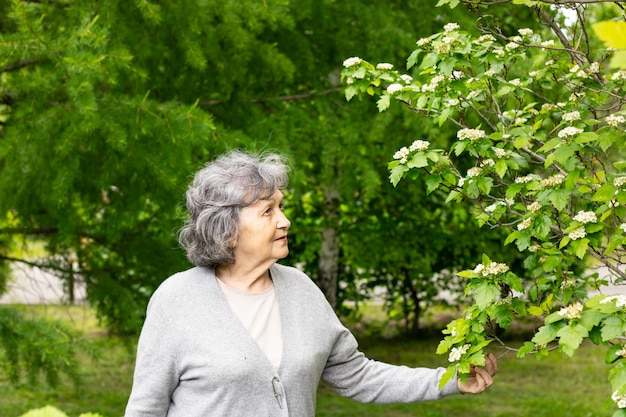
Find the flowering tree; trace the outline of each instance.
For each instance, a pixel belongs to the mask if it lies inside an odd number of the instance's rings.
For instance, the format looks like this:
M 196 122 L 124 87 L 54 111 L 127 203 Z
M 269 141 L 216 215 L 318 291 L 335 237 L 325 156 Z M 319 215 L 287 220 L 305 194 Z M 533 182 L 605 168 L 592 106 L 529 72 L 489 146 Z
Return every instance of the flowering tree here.
M 448 324 L 437 353 L 448 354 L 451 364 L 441 383 L 448 381 L 457 369 L 465 376 L 473 365 L 484 365 L 484 348 L 495 340 L 521 357 L 531 353 L 542 357 L 555 349 L 572 356 L 585 339 L 607 347 L 606 362 L 613 364 L 609 377 L 617 409 L 615 416 L 626 416 L 626 296 L 602 294 L 607 285 L 625 282 L 626 190 L 625 130 L 626 71 L 608 65 L 615 49 L 605 48 L 586 26 L 593 20 L 591 5 L 582 5 L 577 10 L 578 19 L 569 21 L 558 6 L 544 7 L 538 1 L 522 2 L 533 7 L 546 30 L 519 29 L 517 33 L 507 34 L 481 14 L 480 4 L 494 2 L 466 1 L 471 9 L 479 14 L 481 34 L 474 36 L 454 23 L 447 23 L 441 32 L 417 41 L 417 48 L 407 59 L 408 74 L 387 63 L 372 64 L 358 57 L 345 59 L 343 76 L 347 100 L 362 94 L 376 95 L 379 112 L 386 110 L 394 100 L 440 125 L 453 122 L 459 130 L 448 150 L 436 149 L 423 137 L 395 152 L 389 165 L 390 179 L 394 185 L 407 176 L 422 175 L 429 193 L 444 194 L 448 204 L 469 200 L 474 203 L 474 218 L 485 227 L 506 229 L 508 234 L 505 244 L 513 244 L 526 255 L 524 264 L 531 281 L 523 280 L 509 269 L 505 259 L 491 259 L 487 253 L 476 266 L 458 273 L 466 279 L 466 293 L 475 300 L 463 316 Z M 496 325 L 506 328 L 515 318 L 534 317 L 544 320 L 532 338 L 516 348 L 505 345 L 492 330 Z M 607 5 L 595 5 L 602 20 L 612 11 Z M 603 267 L 609 274 L 588 273 L 591 268 Z M 439 4 L 457 5 L 459 1 L 440 0 Z

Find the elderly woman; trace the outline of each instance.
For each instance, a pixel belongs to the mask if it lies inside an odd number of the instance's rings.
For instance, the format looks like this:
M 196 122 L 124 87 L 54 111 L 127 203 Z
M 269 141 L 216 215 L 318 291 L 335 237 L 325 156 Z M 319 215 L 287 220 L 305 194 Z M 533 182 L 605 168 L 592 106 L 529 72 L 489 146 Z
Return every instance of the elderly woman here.
M 275 263 L 288 255 L 288 231 L 291 224 L 283 212 L 283 190 L 287 184 L 287 167 L 279 155 L 256 156 L 235 150 L 218 158 L 198 172 L 187 193 L 188 220 L 180 234 L 180 241 L 194 267 L 166 279 L 152 296 L 138 344 L 134 381 L 125 417 L 147 416 L 194 417 L 256 417 L 273 416 L 314 417 L 318 383 L 322 379 L 337 393 L 361 402 L 386 403 L 435 400 L 454 393 L 480 393 L 490 386 L 497 369 L 495 358 L 490 354 L 484 368 L 476 368 L 465 382 L 455 379 L 439 390 L 438 382 L 445 369 L 412 368 L 387 364 L 367 359 L 358 349 L 356 339 L 341 323 L 317 286 L 302 271 Z

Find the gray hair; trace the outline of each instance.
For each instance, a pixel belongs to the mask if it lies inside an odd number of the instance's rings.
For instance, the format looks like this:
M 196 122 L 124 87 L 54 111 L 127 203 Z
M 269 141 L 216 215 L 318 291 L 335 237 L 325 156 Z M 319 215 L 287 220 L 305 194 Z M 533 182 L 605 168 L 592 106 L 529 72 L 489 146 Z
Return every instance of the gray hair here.
M 242 208 L 269 197 L 278 190 L 286 188 L 288 181 L 288 167 L 284 158 L 277 154 L 260 154 L 256 155 L 237 150 L 227 153 L 208 163 L 195 176 L 186 193 L 186 205 L 189 216 L 179 234 L 179 242 L 185 251 L 188 259 L 194 265 L 214 268 L 218 266 L 235 263 L 234 248 L 239 232 L 239 215 Z

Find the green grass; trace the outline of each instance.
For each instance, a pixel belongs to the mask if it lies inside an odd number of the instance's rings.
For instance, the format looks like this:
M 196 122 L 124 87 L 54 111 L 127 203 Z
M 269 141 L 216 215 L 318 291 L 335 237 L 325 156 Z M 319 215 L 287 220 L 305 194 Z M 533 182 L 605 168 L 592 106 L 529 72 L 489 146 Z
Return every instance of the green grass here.
M 557 353 L 540 360 L 534 358 L 516 359 L 512 353 L 502 356 L 504 351 L 495 347 L 490 348 L 499 358 L 500 369 L 493 387 L 485 393 L 475 396 L 452 396 L 436 402 L 414 404 L 386 405 L 361 404 L 338 396 L 323 385 L 319 389 L 317 417 L 403 417 L 407 416 L 438 417 L 450 416 L 479 417 L 529 416 L 538 417 L 610 417 L 615 409 L 607 406 L 611 391 L 607 378 L 609 367 L 603 363 L 605 349 L 589 344 L 580 348 L 572 359 Z M 12 386 L 0 375 L 0 417 L 17 417 L 31 409 L 52 405 L 64 411 L 71 417 L 87 412 L 97 412 L 106 417 L 122 417 L 132 381 L 135 341 L 108 336 L 98 325 L 91 309 L 79 307 L 20 307 L 27 311 L 59 319 L 80 329 L 94 343 L 101 357 L 97 362 L 86 356 L 81 358 L 83 362 L 83 382 L 79 388 L 64 384 L 56 388 L 47 387 L 43 383 L 35 387 L 24 384 Z M 447 366 L 446 357 L 435 354 L 439 335 L 422 340 L 360 336 L 361 348 L 370 358 L 412 366 Z

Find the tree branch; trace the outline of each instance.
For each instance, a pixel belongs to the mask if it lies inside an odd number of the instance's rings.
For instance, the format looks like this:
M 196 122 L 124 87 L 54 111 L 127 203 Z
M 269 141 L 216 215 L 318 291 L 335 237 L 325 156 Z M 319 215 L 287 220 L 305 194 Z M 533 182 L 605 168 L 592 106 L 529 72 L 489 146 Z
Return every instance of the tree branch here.
M 15 64 L 11 64 L 7 65 L 3 68 L 2 68 L 1 72 L 9 72 L 18 70 L 27 66 L 33 65 L 34 64 L 38 62 L 38 60 L 34 58 L 29 58 L 31 59 L 24 59 Z
M 291 95 L 284 95 L 276 97 L 262 98 L 253 98 L 246 101 L 253 103 L 259 103 L 277 100 L 286 101 L 307 99 L 312 97 L 326 95 L 333 93 L 342 91 L 342 87 L 338 87 L 329 89 L 318 92 L 311 93 L 307 93 Z M 200 105 L 220 105 L 226 102 L 222 100 L 206 100 L 204 101 L 200 101 Z

